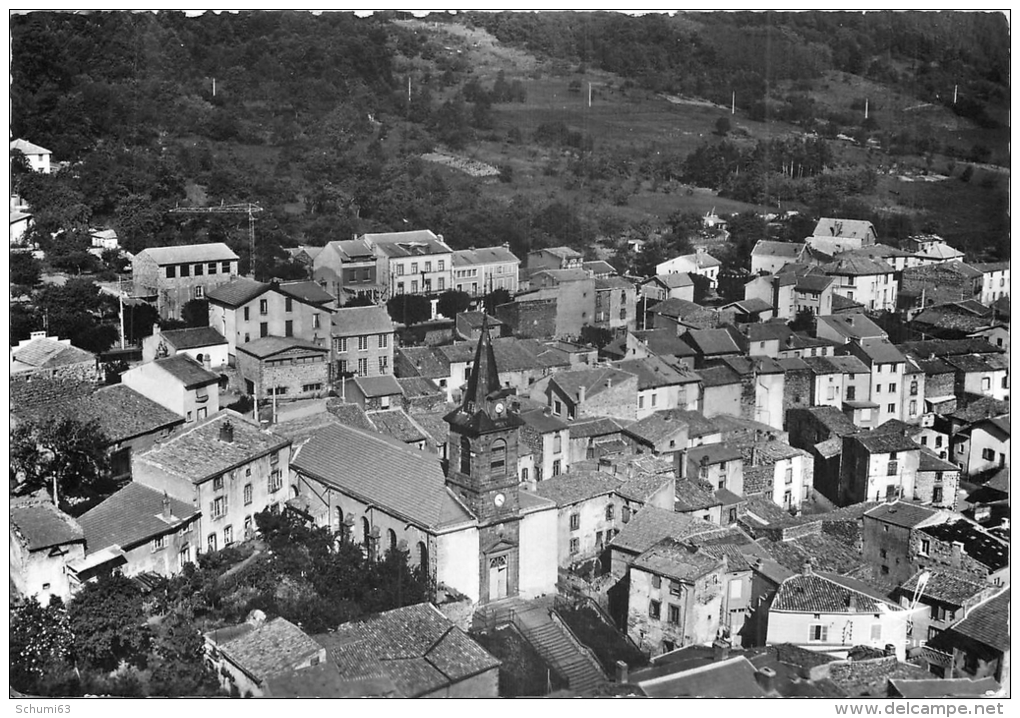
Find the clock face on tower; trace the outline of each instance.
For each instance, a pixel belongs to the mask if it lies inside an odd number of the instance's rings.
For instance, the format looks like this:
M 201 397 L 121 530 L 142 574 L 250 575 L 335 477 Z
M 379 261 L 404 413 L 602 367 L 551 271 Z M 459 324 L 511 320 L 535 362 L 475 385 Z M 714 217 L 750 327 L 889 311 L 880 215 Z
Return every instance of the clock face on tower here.
M 505 502 L 505 498 L 504 494 L 500 493 L 494 497 L 494 503 L 497 508 L 502 506 Z
M 504 406 L 502 402 L 498 402 L 497 404 L 496 402 L 494 409 L 497 415 L 501 415 L 502 414 L 504 410 Z

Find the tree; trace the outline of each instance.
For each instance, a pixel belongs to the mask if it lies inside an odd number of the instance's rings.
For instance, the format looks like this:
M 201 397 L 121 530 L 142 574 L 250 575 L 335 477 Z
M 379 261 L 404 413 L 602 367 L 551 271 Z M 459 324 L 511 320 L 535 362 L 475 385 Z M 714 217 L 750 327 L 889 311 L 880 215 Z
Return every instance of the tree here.
M 815 329 L 815 314 L 808 308 L 802 308 L 789 323 L 790 329 L 796 332 L 804 332 L 813 333 Z
M 700 274 L 692 273 L 689 275 L 693 283 L 693 299 L 695 303 L 701 303 L 708 297 L 711 292 L 711 279 Z
M 41 277 L 41 268 L 39 263 L 29 252 L 11 252 L 9 255 L 10 283 L 16 285 L 28 288 L 33 288 L 39 284 Z
M 152 646 L 151 673 L 149 684 L 149 694 L 168 697 L 217 695 L 220 691 L 217 675 L 205 658 L 205 642 L 189 615 L 182 610 L 175 610 L 165 617 L 159 626 Z
M 187 302 L 182 306 L 181 311 L 182 319 L 187 327 L 205 327 L 209 326 L 209 302 L 205 299 L 194 299 Z
M 729 118 L 724 116 L 717 119 L 715 123 L 715 133 L 725 137 L 731 129 L 731 123 Z
M 614 333 L 607 328 L 585 325 L 582 326 L 579 339 L 581 343 L 594 346 L 600 350 L 614 340 Z
M 51 419 L 43 423 L 27 422 L 18 425 L 11 434 L 10 468 L 13 475 L 25 489 L 46 489 L 52 491 L 55 481 L 59 500 L 82 499 L 103 488 L 112 473 L 107 451 L 109 442 L 96 419 L 85 421 L 68 417 Z
M 425 296 L 409 294 L 399 294 L 392 297 L 387 303 L 387 309 L 392 320 L 407 326 L 427 321 L 432 318 L 431 303 Z
M 98 581 L 85 584 L 70 603 L 68 614 L 69 624 L 73 637 L 73 655 L 81 664 L 98 670 L 113 671 L 123 661 L 141 668 L 146 668 L 148 650 L 152 640 L 151 630 L 147 627 L 141 590 L 135 582 L 120 574 L 102 575 Z
M 160 318 L 158 310 L 150 304 L 138 301 L 124 304 L 124 324 L 126 341 L 137 345 L 145 338 L 152 335 L 154 325 L 159 323 Z
M 467 311 L 471 304 L 471 298 L 468 293 L 458 290 L 449 290 L 439 295 L 437 306 L 438 313 L 446 317 L 451 319 L 455 318 L 457 314 Z
M 9 632 L 10 680 L 11 686 L 17 690 L 31 694 L 40 692 L 40 680 L 69 658 L 72 646 L 72 638 L 66 609 L 60 598 L 53 596 L 47 606 L 42 606 L 36 597 L 31 596 L 13 605 L 10 614 Z
M 494 315 L 496 308 L 501 305 L 510 303 L 512 299 L 510 292 L 504 288 L 497 288 L 484 295 L 482 299 L 482 304 L 484 311 L 490 315 Z

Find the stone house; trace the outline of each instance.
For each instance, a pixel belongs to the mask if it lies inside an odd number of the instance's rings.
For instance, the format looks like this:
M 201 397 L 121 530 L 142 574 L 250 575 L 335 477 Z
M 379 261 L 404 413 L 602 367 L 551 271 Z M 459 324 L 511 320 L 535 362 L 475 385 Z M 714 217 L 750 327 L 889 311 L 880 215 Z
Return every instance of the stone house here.
M 965 617 L 969 610 L 1000 590 L 973 575 L 947 568 L 940 568 L 930 570 L 918 571 L 896 589 L 892 595 L 904 607 L 909 607 L 915 600 L 930 611 L 915 613 L 912 633 L 908 646 L 915 648 L 923 646 L 954 623 Z M 948 678 L 945 664 L 937 667 L 929 665 L 937 677 Z
M 623 431 L 635 451 L 640 454 L 646 452 L 671 457 L 675 454 L 686 452 L 690 443 L 688 422 L 683 418 L 684 410 L 658 410 L 637 421 L 624 427 Z
M 549 338 L 557 336 L 559 299 L 555 296 L 544 295 L 539 297 L 537 292 L 518 296 L 512 302 L 495 307 L 495 316 L 507 325 L 515 336 L 529 338 Z M 570 333 L 567 326 L 561 326 L 565 333 Z
M 346 401 L 357 405 L 366 411 L 379 410 L 388 410 L 392 408 L 401 408 L 404 396 L 401 384 L 391 374 L 372 377 L 355 377 L 343 382 L 343 395 Z
M 532 485 L 570 470 L 570 426 L 560 418 L 553 416 L 550 407 L 520 412 L 524 423 L 519 430 L 520 447 L 517 471 L 522 483 Z
M 817 317 L 815 332 L 817 337 L 831 340 L 840 344 L 845 344 L 856 341 L 878 340 L 887 338 L 887 333 L 865 315 L 861 313 L 847 313 Z
M 48 499 L 12 499 L 9 509 L 10 533 L 9 558 L 10 582 L 13 595 L 34 596 L 45 606 L 53 596 L 67 600 L 73 592 L 65 566 L 68 562 L 82 559 L 85 554 L 85 536 L 79 523 L 53 505 Z
M 831 264 L 824 265 L 823 270 L 835 280 L 832 289 L 833 293 L 863 304 L 869 311 L 893 311 L 896 307 L 898 284 L 897 276 L 893 267 L 883 260 L 857 256 L 849 253 L 838 256 Z
M 134 367 L 121 375 L 121 382 L 147 398 L 183 417 L 188 424 L 213 416 L 220 410 L 219 401 L 220 376 L 208 370 L 186 354 L 179 354 L 174 356 L 156 360 Z
M 634 284 L 621 277 L 615 276 L 602 279 L 595 279 L 594 290 L 594 312 L 592 326 L 608 329 L 617 332 L 635 327 L 637 314 L 636 307 L 636 288 Z
M 862 554 L 866 562 L 879 568 L 879 574 L 897 585 L 907 580 L 917 569 L 911 559 L 911 544 L 912 534 L 922 527 L 944 522 L 948 516 L 947 512 L 899 500 L 874 507 L 863 514 L 863 535 Z
M 992 677 L 1002 685 L 1008 685 L 1010 674 L 1010 632 L 1002 629 L 1008 624 L 1010 616 L 1010 587 L 974 607 L 966 617 L 951 626 L 930 641 L 929 647 L 946 652 L 951 658 L 946 673 L 946 678 L 968 677 L 974 679 Z
M 527 266 L 529 270 L 552 269 L 582 269 L 583 254 L 569 247 L 561 246 L 559 247 L 543 248 L 529 252 L 527 260 Z
M 954 452 L 954 460 L 960 464 L 968 476 L 974 476 L 996 468 L 1008 467 L 1010 462 L 1010 435 L 1009 414 L 980 420 L 953 436 Z
M 619 530 L 625 510 L 628 515 L 635 509 L 630 502 L 622 499 L 618 492 L 624 484 L 608 472 L 575 470 L 570 472 L 547 478 L 537 484 L 535 491 L 537 496 L 555 503 L 558 513 L 556 540 L 558 564 L 562 569 L 581 562 L 601 559 L 608 544 Z
M 819 240 L 827 240 L 835 244 L 825 244 L 821 249 L 831 254 L 840 251 L 844 251 L 874 245 L 877 240 L 877 234 L 872 223 L 868 221 L 838 218 L 822 217 L 818 221 L 807 242 L 812 245 Z
M 828 497 L 838 505 L 843 506 L 868 500 L 880 501 L 904 497 L 913 497 L 915 493 L 916 478 L 920 459 L 920 446 L 910 437 L 897 432 L 880 433 L 867 432 L 844 436 L 840 466 L 839 484 L 836 494 Z
M 693 371 L 676 369 L 655 355 L 639 359 L 627 359 L 614 363 L 615 367 L 638 377 L 638 390 L 636 419 L 642 419 L 659 410 L 684 409 L 697 404 L 698 386 L 698 377 Z
M 56 337 L 47 337 L 45 331 L 31 332 L 29 340 L 21 340 L 16 346 L 11 348 L 10 361 L 10 372 L 12 377 L 31 379 L 39 378 L 75 380 L 81 382 L 98 382 L 100 378 L 99 362 L 95 355 L 72 345 L 69 339 L 62 340 Z
M 915 484 L 913 499 L 920 502 L 937 508 L 956 509 L 960 477 L 960 467 L 940 457 L 931 450 L 922 445 L 919 457 L 919 464 Z M 922 441 L 928 437 L 921 436 Z
M 560 371 L 534 385 L 532 397 L 544 396 L 554 415 L 571 421 L 583 417 L 610 417 L 633 420 L 637 418 L 638 378 L 633 374 L 613 368 L 597 368 L 582 370 Z
M 744 493 L 743 480 L 743 456 L 737 448 L 727 444 L 709 444 L 689 449 L 686 453 L 687 467 L 681 477 L 695 479 L 709 483 L 714 491 L 725 489 L 740 496 Z
M 783 428 L 785 419 L 784 396 L 785 370 L 778 362 L 767 357 L 759 356 L 746 357 L 741 356 L 725 358 L 724 362 L 740 379 L 740 410 L 737 416 L 763 423 L 780 430 Z
M 989 397 L 1002 401 L 1008 401 L 1010 392 L 1009 363 L 1007 356 L 999 354 L 975 355 L 963 354 L 945 357 L 941 360 L 954 369 L 954 393 L 958 395 L 964 393 Z
M 694 284 L 688 273 L 673 273 L 653 276 L 640 283 L 638 292 L 650 302 L 659 302 L 672 298 L 676 298 L 691 302 L 694 298 Z
M 193 549 L 215 551 L 250 536 L 255 529 L 253 515 L 267 509 L 279 511 L 285 502 L 297 493 L 297 486 L 290 474 L 291 441 L 259 426 L 232 410 L 225 410 L 218 415 L 199 422 L 144 454 L 134 457 L 133 470 L 134 481 L 202 511 Z
M 758 495 L 766 497 L 775 504 L 789 510 L 798 510 L 805 500 L 810 498 L 813 487 L 814 463 L 812 456 L 806 451 L 792 447 L 784 442 L 774 440 L 747 444 L 740 447 L 743 460 L 743 495 L 749 497 Z
M 692 329 L 683 335 L 684 339 L 696 352 L 695 367 L 700 368 L 711 365 L 729 357 L 741 356 L 742 352 L 740 347 L 729 332 L 724 329 Z
M 329 387 L 329 375 L 328 348 L 304 340 L 268 335 L 238 347 L 235 362 L 238 378 L 246 394 L 257 399 L 272 398 L 281 401 L 324 396 Z
M 136 254 L 132 261 L 133 296 L 146 298 L 158 309 L 161 318 L 180 319 L 182 307 L 191 300 L 205 299 L 208 292 L 235 279 L 238 274 L 239 257 L 227 245 L 220 243 L 147 248 Z M 229 340 L 229 333 L 221 331 Z
M 928 262 L 921 266 L 909 267 L 902 272 L 901 287 L 904 294 L 916 298 L 917 307 L 923 308 L 930 305 L 981 298 L 984 279 L 984 274 L 979 270 L 958 260 L 941 262 Z M 921 302 L 922 297 L 924 302 L 922 307 Z

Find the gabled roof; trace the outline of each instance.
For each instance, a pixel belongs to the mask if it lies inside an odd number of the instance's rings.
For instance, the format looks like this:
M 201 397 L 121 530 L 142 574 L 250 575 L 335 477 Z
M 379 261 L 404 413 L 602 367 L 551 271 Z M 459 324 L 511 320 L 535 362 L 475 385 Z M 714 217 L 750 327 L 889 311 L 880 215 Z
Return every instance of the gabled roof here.
M 825 572 L 811 572 L 797 575 L 784 581 L 779 587 L 770 610 L 775 611 L 807 612 L 812 613 L 876 613 L 902 610 L 898 605 L 863 583 L 837 574 Z
M 217 641 L 217 631 L 206 634 L 223 654 L 261 681 L 290 670 L 296 665 L 306 661 L 322 651 L 322 647 L 295 625 L 280 616 L 259 626 L 248 626 L 248 631 L 239 626 L 225 635 L 237 635 L 222 642 Z
M 298 300 L 304 303 L 314 305 L 322 305 L 334 301 L 334 297 L 323 289 L 320 285 L 313 281 L 307 280 L 301 281 L 282 282 L 276 285 L 277 290 L 284 295 Z
M 817 317 L 817 321 L 825 323 L 841 335 L 851 338 L 873 338 L 884 337 L 888 334 L 864 314 L 839 314 L 837 315 L 826 315 Z
M 262 282 L 246 277 L 239 277 L 227 283 L 222 284 L 206 292 L 206 297 L 210 302 L 232 308 L 240 307 L 268 291 L 273 287 L 270 283 Z
M 136 260 L 143 256 L 148 257 L 158 265 L 199 263 L 213 261 L 231 261 L 239 259 L 238 255 L 225 244 L 221 243 L 207 243 L 205 244 L 183 245 L 160 247 L 151 247 L 143 250 L 136 255 Z
M 886 262 L 881 259 L 873 259 L 855 255 L 841 254 L 836 257 L 834 261 L 824 266 L 826 273 L 830 275 L 845 276 L 862 276 L 892 274 L 895 270 Z
M 385 307 L 381 306 L 367 306 L 363 307 L 351 307 L 337 309 L 332 316 L 332 333 L 334 337 L 341 336 L 351 336 L 386 333 L 392 333 L 394 329 L 394 324 Z
M 717 443 L 715 444 L 708 444 L 690 448 L 687 453 L 687 458 L 689 463 L 695 465 L 712 465 L 735 460 L 743 460 L 743 455 L 737 447 L 727 444 Z
M 543 409 L 531 409 L 533 410 L 523 411 L 520 415 L 525 425 L 540 433 L 545 433 L 565 430 L 570 427 L 567 423 Z
M 45 154 L 53 154 L 50 150 L 44 148 L 29 141 L 20 138 L 10 141 L 10 151 L 19 151 L 26 155 Z
M 676 289 L 695 285 L 689 273 L 671 273 L 665 274 L 655 275 L 654 279 L 656 279 L 670 289 Z
M 636 685 L 643 695 L 650 697 L 673 698 L 693 697 L 702 698 L 751 698 L 762 697 L 767 695 L 755 678 L 757 670 L 752 662 L 742 655 L 725 660 L 645 680 L 633 679 Z
M 620 489 L 623 483 L 608 473 L 597 471 L 569 471 L 546 479 L 537 484 L 536 493 L 540 496 L 555 502 L 557 506 L 561 508 L 594 498 L 611 494 Z
M 379 375 L 377 376 L 353 377 L 353 383 L 357 385 L 359 389 L 366 398 L 372 398 L 385 396 L 400 395 L 403 393 L 401 385 L 396 378 L 391 375 Z
M 12 366 L 12 372 L 24 371 L 30 369 L 48 369 L 88 362 L 96 363 L 96 355 L 67 343 L 47 337 L 39 337 L 22 346 L 12 348 L 11 352 L 12 360 L 25 367 Z
M 570 423 L 570 428 L 571 438 L 585 438 L 603 436 L 614 434 L 622 431 L 622 424 L 616 420 L 610 417 L 595 417 L 587 419 L 583 419 Z
M 830 237 L 864 238 L 877 236 L 872 222 L 861 220 L 823 217 L 818 220 L 813 231 L 813 236 Z
M 879 454 L 903 451 L 919 451 L 920 445 L 909 436 L 905 436 L 901 433 L 895 432 L 880 433 L 876 431 L 862 432 L 845 438 L 858 443 L 871 454 Z
M 994 346 L 981 336 L 961 339 L 945 340 L 938 339 L 913 342 L 905 342 L 898 345 L 901 350 L 919 358 L 938 357 L 942 358 L 964 354 L 1002 354 L 1003 350 Z
M 366 234 L 361 238 L 371 241 L 386 256 L 396 258 L 402 257 L 425 256 L 440 254 L 451 253 L 452 251 L 438 236 L 429 230 L 418 230 L 414 231 L 386 233 Z
M 1009 369 L 1008 362 L 1005 356 L 996 354 L 982 355 L 972 355 L 962 354 L 944 357 L 942 361 L 958 370 L 968 373 L 983 372 L 989 372 Z
M 739 384 L 741 381 L 740 375 L 729 366 L 723 365 L 706 367 L 695 371 L 701 380 L 702 387 L 707 388 Z
M 590 279 L 588 272 L 580 268 L 569 268 L 567 269 L 541 269 L 533 273 L 531 277 L 534 283 L 535 278 L 541 275 L 545 275 L 551 278 L 558 284 L 569 282 L 580 281 Z
M 394 409 L 369 411 L 365 414 L 378 431 L 398 439 L 406 444 L 416 443 L 430 438 L 422 427 L 418 426 L 414 420 L 400 408 Z
M 559 371 L 552 375 L 551 383 L 555 383 L 569 398 L 575 400 L 581 387 L 585 389 L 586 397 L 591 397 L 630 379 L 637 379 L 633 374 L 613 368 L 596 368 L 594 369 L 582 369 L 566 371 Z
M 176 531 L 199 514 L 198 508 L 170 497 L 161 492 L 132 481 L 98 505 L 79 517 L 86 541 L 88 554 L 114 545 L 127 550 L 161 535 Z M 168 502 L 170 517 L 164 519 L 164 501 Z
M 205 368 L 187 354 L 178 354 L 173 356 L 154 360 L 153 364 L 183 384 L 186 389 L 205 386 L 219 382 L 219 376 Z
M 437 457 L 409 447 L 390 437 L 341 425 L 323 427 L 296 451 L 291 463 L 294 469 L 360 499 L 374 504 L 387 511 L 431 529 L 440 527 L 444 514 L 444 504 L 452 500 L 447 493 L 444 476 Z M 463 520 L 470 521 L 471 517 L 465 514 Z
M 869 510 L 863 515 L 874 519 L 905 528 L 915 528 L 937 516 L 939 511 L 927 507 L 898 500 L 892 503 L 884 503 Z
M 828 276 L 813 274 L 806 274 L 798 277 L 795 286 L 795 290 L 799 292 L 816 293 L 820 293 L 833 284 L 835 280 Z
M 654 412 L 648 416 L 629 425 L 624 429 L 625 433 L 653 445 L 658 442 L 680 431 L 687 431 L 687 422 L 683 420 L 677 410 L 663 410 Z
M 655 356 L 651 355 L 641 359 L 629 359 L 615 362 L 615 366 L 622 370 L 638 377 L 638 390 L 645 390 L 668 386 L 674 386 L 698 380 L 693 374 L 684 375 Z
M 926 446 L 922 446 L 920 454 L 918 472 L 960 472 L 960 467 L 952 463 L 941 458 Z
M 657 329 L 634 331 L 633 336 L 643 342 L 651 353 L 661 356 L 692 357 L 698 353 L 679 337 L 675 333 L 672 329 L 664 328 Z
M 335 631 L 315 637 L 325 647 L 343 679 L 375 678 L 381 674 L 389 679 L 396 688 L 397 695 L 408 698 L 423 696 L 498 667 L 500 662 L 470 638 L 431 604 L 423 603 L 396 609 L 338 626 Z
M 860 343 L 860 347 L 864 354 L 874 363 L 882 364 L 885 363 L 906 363 L 906 357 L 890 342 L 886 339 L 877 339 L 869 340 L 865 339 Z
M 634 284 L 623 277 L 613 275 L 609 277 L 595 279 L 595 286 L 596 290 L 610 290 L 615 288 L 622 289 L 634 289 Z M 585 271 L 591 271 L 586 268 Z
M 412 371 L 414 376 L 430 379 L 441 379 L 449 377 L 450 373 L 449 361 L 445 361 L 443 355 L 438 352 L 437 348 L 425 346 L 417 346 L 413 347 L 395 347 L 395 360 L 403 358 L 400 367 L 401 371 Z
M 698 304 L 676 297 L 671 297 L 656 304 L 651 307 L 652 313 L 677 319 L 681 319 L 694 313 L 705 310 L 705 308 Z
M 636 558 L 633 564 L 634 568 L 651 572 L 668 578 L 685 582 L 692 582 L 719 566 L 719 559 L 691 544 L 677 541 L 672 538 L 665 538 Z
M 916 256 L 924 258 L 929 258 L 941 260 L 954 259 L 965 256 L 963 252 L 944 243 L 935 243 L 924 250 L 917 252 Z
M 965 618 L 950 627 L 948 631 L 1005 652 L 1010 650 L 1010 631 L 1003 628 L 1009 625 L 1010 613 L 1010 587 L 1006 587 L 1003 591 L 972 609 Z
M 834 313 L 853 310 L 864 311 L 864 306 L 862 303 L 852 300 L 837 293 L 833 293 L 832 298 L 832 310 Z
M 959 606 L 989 587 L 989 583 L 981 581 L 976 575 L 943 567 L 933 568 L 926 570 L 919 570 L 900 586 L 900 591 L 911 596 L 916 592 L 922 575 L 927 574 L 927 578 L 921 590 L 921 595 Z
M 753 356 L 733 356 L 725 357 L 721 360 L 739 375 L 743 376 L 767 374 L 784 374 L 785 371 L 778 361 L 767 356 L 755 355 Z
M 751 252 L 751 256 L 771 256 L 789 258 L 798 258 L 803 252 L 806 245 L 802 242 L 784 242 L 768 240 L 758 240 Z
M 453 266 L 475 266 L 496 263 L 521 262 L 508 248 L 500 246 L 496 247 L 486 247 L 474 249 L 458 250 L 453 252 L 452 262 Z
M 543 248 L 536 250 L 532 250 L 531 254 L 546 253 L 561 259 L 578 259 L 583 258 L 583 254 L 567 246 L 558 246 L 556 247 Z
M 693 329 L 684 334 L 684 339 L 697 351 L 704 356 L 717 356 L 727 354 L 740 354 L 741 352 L 730 333 L 723 329 Z
M 85 539 L 82 528 L 79 523 L 47 501 L 35 501 L 31 502 L 12 502 L 9 508 L 10 527 L 24 542 L 29 551 L 36 551 L 56 546 L 75 543 L 83 543 Z
M 750 323 L 738 326 L 737 330 L 741 332 L 748 340 L 753 342 L 766 341 L 784 341 L 794 333 L 785 322 L 767 322 L 765 323 Z
M 195 327 L 161 331 L 160 336 L 171 346 L 178 350 L 215 346 L 226 344 L 227 340 L 215 329 L 211 327 Z
M 266 359 L 280 353 L 295 349 L 300 349 L 306 352 L 325 354 L 329 352 L 328 348 L 319 346 L 311 342 L 293 337 L 283 337 L 268 335 L 236 347 L 238 351 L 246 353 L 259 359 Z

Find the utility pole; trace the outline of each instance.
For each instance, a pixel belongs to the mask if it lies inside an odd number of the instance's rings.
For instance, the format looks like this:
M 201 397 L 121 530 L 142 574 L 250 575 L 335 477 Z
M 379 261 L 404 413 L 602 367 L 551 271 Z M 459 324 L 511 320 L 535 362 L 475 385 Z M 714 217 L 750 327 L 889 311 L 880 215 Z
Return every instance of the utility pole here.
M 212 77 L 212 96 L 215 97 L 216 95 L 216 79 Z
M 592 104 L 592 84 L 590 81 L 588 84 L 588 107 L 591 108 Z
M 731 101 L 731 115 L 735 115 L 735 90 L 732 94 Z
M 958 84 L 954 85 L 954 92 L 953 101 L 954 107 L 957 103 L 958 93 Z
M 259 204 L 249 203 L 222 205 L 211 207 L 176 207 L 168 212 L 178 214 L 247 214 L 248 221 L 250 261 L 249 276 L 255 280 L 255 214 L 260 213 L 264 210 Z
M 866 98 L 865 110 L 864 119 L 867 120 L 869 115 L 869 100 Z

